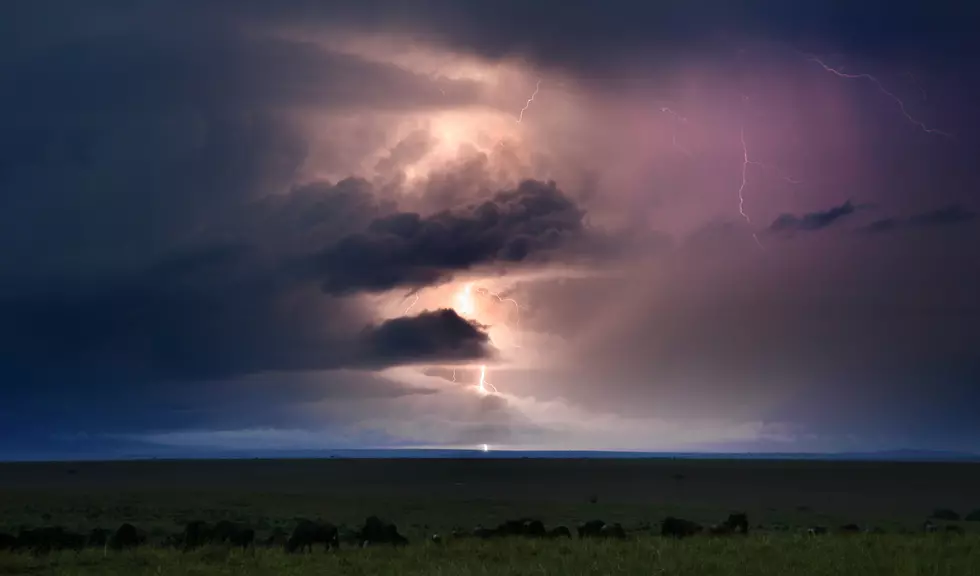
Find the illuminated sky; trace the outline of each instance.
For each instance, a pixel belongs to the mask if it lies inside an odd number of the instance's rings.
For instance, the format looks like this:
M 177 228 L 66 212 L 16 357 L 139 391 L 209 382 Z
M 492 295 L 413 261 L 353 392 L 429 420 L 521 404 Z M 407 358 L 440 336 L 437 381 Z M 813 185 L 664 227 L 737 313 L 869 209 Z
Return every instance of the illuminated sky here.
M 192 3 L 45 0 L 0 7 L 0 457 L 410 446 L 571 449 L 817 451 L 909 448 L 980 450 L 980 271 L 977 43 L 964 15 L 923 3 L 762 2 L 747 10 L 719 2 L 468 2 L 433 2 L 407 10 L 391 0 L 339 4 L 307 1 L 212 0 Z M 481 366 L 495 394 L 478 392 Z

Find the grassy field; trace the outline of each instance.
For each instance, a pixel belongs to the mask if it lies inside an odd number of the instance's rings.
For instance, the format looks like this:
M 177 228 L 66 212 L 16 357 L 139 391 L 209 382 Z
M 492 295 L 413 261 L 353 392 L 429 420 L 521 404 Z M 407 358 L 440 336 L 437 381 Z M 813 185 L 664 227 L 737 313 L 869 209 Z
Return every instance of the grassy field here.
M 18 464 L 0 464 L 0 532 L 16 533 L 19 528 L 58 525 L 85 532 L 96 527 L 113 528 L 128 520 L 159 542 L 191 520 L 234 520 L 254 526 L 260 539 L 277 527 L 289 530 L 298 517 L 320 518 L 353 528 L 373 513 L 395 522 L 414 543 L 406 549 L 344 549 L 340 553 L 290 557 L 273 548 L 247 552 L 210 549 L 186 554 L 169 550 L 145 549 L 131 553 L 65 552 L 40 557 L 0 554 L 0 574 L 36 573 L 67 574 L 536 574 L 833 574 L 980 574 L 980 522 L 957 522 L 969 532 L 964 536 L 921 534 L 921 525 L 935 508 L 950 508 L 963 514 L 980 507 L 980 466 L 972 464 L 837 463 L 769 461 L 472 459 L 468 460 L 326 460 L 299 461 L 172 461 Z M 599 519 L 622 523 L 632 535 L 627 542 L 557 541 L 468 541 L 435 545 L 425 541 L 432 532 L 446 534 L 454 527 L 490 526 L 521 515 L 540 518 L 549 526 Z M 734 510 L 748 512 L 754 535 L 739 539 L 695 538 L 677 542 L 653 536 L 661 519 L 669 513 L 705 523 L 717 522 Z M 838 526 L 850 522 L 886 530 L 886 534 L 809 538 L 800 533 L 809 525 Z
M 246 575 L 366 575 L 370 574 L 463 576 L 470 575 L 530 575 L 534 574 L 579 575 L 631 574 L 693 576 L 795 576 L 873 576 L 877 575 L 968 576 L 980 574 L 980 541 L 973 537 L 875 535 L 850 537 L 834 536 L 823 538 L 750 536 L 746 539 L 691 539 L 675 541 L 647 536 L 624 542 L 598 541 L 570 541 L 566 542 L 518 540 L 444 545 L 420 544 L 401 549 L 345 549 L 338 553 L 288 556 L 277 550 L 257 550 L 255 554 L 213 549 L 189 553 L 161 550 L 146 550 L 102 556 L 101 551 L 56 554 L 35 558 L 24 555 L 0 555 L 0 574 L 131 575 L 153 574 Z

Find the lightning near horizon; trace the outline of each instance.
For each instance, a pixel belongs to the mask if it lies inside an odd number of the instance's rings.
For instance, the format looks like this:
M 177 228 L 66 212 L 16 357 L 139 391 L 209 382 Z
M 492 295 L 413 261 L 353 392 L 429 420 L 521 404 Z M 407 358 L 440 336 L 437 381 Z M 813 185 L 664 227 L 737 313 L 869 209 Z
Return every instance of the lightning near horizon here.
M 844 72 L 840 69 L 832 67 L 816 56 L 804 53 L 803 55 L 807 60 L 815 63 L 822 67 L 824 70 L 844 79 L 862 79 L 867 80 L 874 84 L 880 92 L 888 97 L 898 104 L 900 110 L 903 115 L 910 123 L 919 128 L 926 133 L 940 135 L 949 138 L 953 138 L 952 134 L 941 130 L 929 127 L 923 122 L 914 117 L 909 113 L 903 100 L 895 94 L 884 87 L 883 83 L 875 76 L 867 73 L 850 73 Z M 920 87 L 924 95 L 924 90 Z

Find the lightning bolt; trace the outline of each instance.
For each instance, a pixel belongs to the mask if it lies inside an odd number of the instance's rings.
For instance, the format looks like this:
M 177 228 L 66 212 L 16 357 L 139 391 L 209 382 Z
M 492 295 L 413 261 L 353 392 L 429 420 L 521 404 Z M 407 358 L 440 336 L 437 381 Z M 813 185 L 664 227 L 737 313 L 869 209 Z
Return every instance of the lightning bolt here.
M 480 365 L 480 374 L 478 386 L 478 391 L 485 396 L 492 393 L 497 394 L 499 393 L 495 386 L 486 379 L 486 365 Z
M 511 298 L 505 298 L 501 296 L 498 292 L 493 292 L 488 289 L 481 287 L 476 288 L 477 293 L 483 294 L 494 298 L 502 303 L 512 303 L 519 312 L 521 308 L 521 306 L 515 299 Z
M 846 73 L 839 69 L 829 66 L 819 58 L 813 55 L 807 54 L 802 55 L 810 61 L 816 63 L 826 71 L 844 79 L 863 79 L 869 81 L 875 85 L 879 91 L 897 103 L 903 116 L 912 124 L 926 133 L 944 136 L 950 138 L 954 137 L 950 133 L 937 129 L 931 128 L 921 121 L 915 118 L 909 113 L 903 100 L 895 94 L 884 87 L 881 81 L 876 77 L 870 74 L 864 73 Z
M 486 288 L 479 287 L 475 289 L 477 293 L 493 298 L 502 304 L 512 304 L 516 311 L 517 315 L 515 323 L 519 328 L 521 319 L 521 314 L 520 314 L 522 307 L 515 299 L 502 297 L 498 292 L 494 292 Z M 508 326 L 505 326 L 512 335 L 516 332 Z M 520 345 L 515 343 L 513 347 L 520 348 Z
M 748 184 L 748 169 L 750 165 L 770 171 L 783 180 L 794 185 L 804 183 L 785 174 L 775 167 L 750 158 L 748 147 L 745 137 L 744 124 L 740 124 L 740 141 L 743 159 L 741 171 L 741 181 L 737 192 L 739 213 L 750 226 L 752 221 L 745 208 L 745 191 Z M 674 122 L 672 129 L 672 144 L 676 150 L 690 157 L 690 152 L 680 145 L 677 141 L 676 124 L 687 124 L 688 119 L 669 107 L 661 106 L 660 111 L 671 116 Z M 753 232 L 752 237 L 759 247 L 764 248 L 758 237 L 757 233 Z M 743 94 L 742 99 L 744 104 L 748 102 L 748 97 Z
M 677 136 L 676 123 L 687 124 L 687 118 L 682 116 L 670 108 L 668 107 L 661 107 L 660 111 L 672 116 L 674 121 L 671 128 L 671 135 L 672 145 L 676 150 L 689 157 L 693 155 L 685 148 L 678 143 Z
M 417 294 L 415 294 L 415 298 L 413 302 L 405 309 L 404 314 L 407 315 L 414 306 L 418 303 L 420 296 Z
M 467 283 L 463 287 L 455 296 L 455 308 L 460 315 L 466 317 L 473 317 L 477 311 L 476 303 L 473 298 L 473 293 L 485 294 L 495 298 L 500 302 L 513 304 L 519 311 L 521 307 L 517 301 L 511 298 L 505 298 L 496 293 L 481 287 L 474 288 L 473 283 Z M 487 379 L 487 366 L 481 364 L 479 378 L 476 388 L 479 393 L 483 395 L 494 394 L 499 394 L 498 389 Z M 456 381 L 455 369 L 453 375 L 453 381 Z
M 535 96 L 538 94 L 542 80 L 538 78 L 535 89 L 531 95 L 527 100 L 526 103 L 520 112 L 516 123 L 522 123 L 524 113 L 529 107 L 534 100 Z
M 740 127 L 740 141 L 743 153 L 743 162 L 741 172 L 741 183 L 738 190 L 739 208 L 739 212 L 748 224 L 752 225 L 751 219 L 745 211 L 744 206 L 745 200 L 744 195 L 744 191 L 747 184 L 747 169 L 750 164 L 756 164 L 749 158 L 748 149 L 744 134 L 744 127 Z M 754 230 L 752 236 L 757 245 L 761 248 L 763 248 L 757 234 Z
M 739 139 L 742 150 L 742 155 L 741 182 L 738 189 L 739 213 L 750 226 L 753 222 L 745 210 L 745 190 L 748 184 L 748 170 L 749 166 L 755 166 L 761 169 L 771 171 L 784 181 L 794 185 L 802 184 L 803 182 L 795 179 L 784 174 L 775 167 L 750 158 L 749 148 L 747 144 L 745 136 L 744 123 L 740 121 Z M 752 236 L 757 245 L 761 248 L 765 248 L 764 247 L 758 237 L 757 233 L 753 231 Z M 749 102 L 749 96 L 742 95 L 743 106 Z
M 740 127 L 740 138 L 743 154 L 743 161 L 741 173 L 742 180 L 738 190 L 739 208 L 739 212 L 749 225 L 752 223 L 750 217 L 744 212 L 744 190 L 747 184 L 747 168 L 752 162 L 749 158 L 747 146 L 744 135 L 744 127 Z

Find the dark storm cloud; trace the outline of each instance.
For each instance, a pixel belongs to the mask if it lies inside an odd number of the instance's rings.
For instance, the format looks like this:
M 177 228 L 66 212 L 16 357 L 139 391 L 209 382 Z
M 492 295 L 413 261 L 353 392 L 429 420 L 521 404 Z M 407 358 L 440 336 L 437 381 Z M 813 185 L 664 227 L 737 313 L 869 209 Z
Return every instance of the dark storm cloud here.
M 854 213 L 856 208 L 850 200 L 841 205 L 833 207 L 828 210 L 808 213 L 798 217 L 792 214 L 783 214 L 773 221 L 768 230 L 774 232 L 813 231 L 824 229 L 843 218 Z
M 898 219 L 892 218 L 885 218 L 876 220 L 861 228 L 861 231 L 873 233 L 879 233 L 892 231 L 900 227 L 901 223 Z
M 961 205 L 951 205 L 939 209 L 915 215 L 909 218 L 909 224 L 913 226 L 927 227 L 953 225 L 973 221 L 977 218 L 977 213 Z
M 287 254 L 304 256 L 325 246 L 334 244 L 343 237 L 366 228 L 370 222 L 397 209 L 396 203 L 382 194 L 370 183 L 363 179 L 351 177 L 335 183 L 316 181 L 295 185 L 286 193 L 268 195 L 250 202 L 230 208 L 220 218 L 213 220 L 207 233 L 219 240 L 223 238 L 254 238 L 265 249 Z
M 16 106 L 20 114 L 51 114 L 60 119 L 83 111 L 90 114 L 117 112 L 120 108 L 134 113 L 199 106 L 219 106 L 224 110 L 235 109 L 311 107 L 339 109 L 416 109 L 420 107 L 450 105 L 474 101 L 476 86 L 468 82 L 424 77 L 387 64 L 366 61 L 356 56 L 332 52 L 310 42 L 250 33 L 234 26 L 232 21 L 207 31 L 186 25 L 173 30 L 163 27 L 130 33 L 72 39 L 62 45 L 24 54 L 23 60 L 8 65 L 5 70 L 9 84 L 4 101 Z M 60 108 L 70 103 L 68 111 Z
M 437 283 L 476 266 L 511 265 L 568 255 L 597 239 L 582 231 L 580 210 L 541 182 L 468 208 L 431 213 L 486 192 L 479 159 L 435 176 L 424 186 L 425 206 L 396 207 L 371 181 L 308 182 L 307 167 L 342 178 L 370 152 L 389 146 L 381 122 L 353 129 L 312 123 L 310 112 L 361 116 L 481 102 L 472 84 L 420 76 L 300 41 L 353 30 L 413 32 L 421 40 L 491 57 L 524 56 L 551 85 L 548 66 L 566 71 L 588 91 L 620 88 L 609 76 L 648 76 L 666 93 L 679 87 L 661 78 L 692 75 L 687 85 L 702 84 L 700 65 L 723 93 L 757 89 L 749 56 L 738 56 L 739 40 L 764 41 L 797 64 L 794 49 L 840 53 L 849 70 L 903 72 L 912 61 L 918 84 L 895 88 L 903 98 L 922 89 L 927 103 L 905 100 L 915 116 L 934 102 L 959 137 L 954 146 L 915 131 L 870 83 L 842 81 L 812 65 L 803 80 L 775 56 L 776 88 L 797 94 L 832 85 L 839 100 L 797 102 L 794 110 L 834 109 L 823 129 L 860 143 L 858 155 L 836 145 L 835 169 L 890 198 L 882 213 L 909 215 L 925 193 L 938 205 L 975 191 L 975 113 L 948 95 L 973 103 L 978 38 L 958 4 L 862 2 L 694 2 L 442 0 L 427 3 L 213 0 L 196 2 L 35 0 L 0 5 L 0 424 L 0 444 L 24 444 L 58 430 L 124 430 L 293 425 L 297 403 L 422 393 L 401 384 L 364 379 L 366 369 L 429 360 L 453 362 L 487 353 L 481 328 L 439 311 L 362 328 L 374 319 L 346 294 Z M 695 412 L 795 420 L 825 429 L 957 435 L 951 442 L 975 441 L 977 391 L 976 227 L 950 224 L 976 219 L 965 207 L 872 223 L 881 230 L 950 225 L 944 234 L 887 234 L 877 243 L 825 233 L 760 252 L 728 197 L 722 212 L 737 221 L 704 229 L 662 267 L 599 285 L 546 285 L 521 324 L 566 339 L 593 338 L 567 365 L 572 374 L 528 376 L 527 396 L 561 397 L 613 413 L 655 407 L 672 418 Z M 422 132 L 410 135 L 373 166 L 378 176 L 391 177 L 432 145 Z M 779 203 L 760 222 L 786 210 L 782 232 L 821 230 L 848 215 L 837 209 L 804 215 Z M 510 421 L 498 429 L 477 428 L 466 442 L 512 437 Z M 829 125 L 852 101 L 862 103 L 854 126 Z M 801 122 L 797 136 L 816 146 L 824 135 Z M 746 116 L 746 131 L 785 121 L 773 107 L 772 123 Z M 637 218 L 647 225 L 648 194 L 638 189 Z M 751 146 L 761 162 L 778 161 L 753 140 Z M 765 201 L 754 191 L 748 209 L 754 218 Z M 333 369 L 300 384 L 293 378 L 323 368 Z M 602 189 L 593 198 L 600 205 L 619 191 Z M 826 182 L 800 192 L 842 188 Z M 497 399 L 488 396 L 480 405 L 492 413 Z M 946 168 L 967 157 L 969 170 Z
M 496 193 L 491 199 L 461 210 L 443 211 L 427 216 L 411 213 L 398 213 L 374 220 L 365 231 L 344 238 L 318 255 L 315 260 L 316 271 L 324 277 L 323 288 L 325 292 L 338 295 L 359 291 L 385 291 L 399 286 L 418 287 L 436 284 L 450 278 L 452 274 L 481 265 L 499 263 L 518 263 L 533 259 L 540 260 L 551 250 L 559 247 L 563 240 L 583 233 L 583 212 L 555 184 L 526 180 L 515 189 Z
M 861 228 L 861 231 L 873 233 L 882 233 L 911 228 L 929 228 L 959 225 L 976 221 L 978 216 L 976 212 L 960 204 L 952 204 L 941 208 L 913 215 L 905 219 L 895 218 L 886 218 L 877 220 Z
M 703 53 L 716 47 L 737 48 L 739 40 L 767 40 L 816 52 L 825 48 L 860 58 L 891 59 L 911 54 L 928 57 L 968 61 L 980 48 L 965 8 L 955 3 L 890 2 L 883 0 L 860 2 L 807 0 L 789 5 L 778 0 L 734 4 L 718 0 L 643 2 L 632 0 L 587 0 L 573 4 L 552 0 L 530 3 L 520 0 L 435 1 L 409 7 L 393 0 L 346 3 L 297 0 L 269 3 L 258 0 L 211 0 L 176 5 L 162 2 L 120 3 L 106 1 L 87 3 L 83 9 L 68 0 L 46 0 L 5 7 L 10 16 L 1 20 L 0 38 L 14 47 L 50 44 L 60 38 L 96 33 L 110 34 L 119 30 L 197 29 L 210 31 L 233 27 L 323 30 L 344 29 L 411 31 L 428 41 L 492 57 L 521 56 L 536 64 L 610 76 L 611 64 L 638 59 L 654 65 L 672 66 L 679 54 Z
M 490 342 L 485 327 L 460 317 L 452 308 L 433 311 L 425 311 L 416 316 L 391 319 L 378 325 L 367 328 L 361 336 L 365 350 L 363 356 L 368 363 L 375 363 L 380 366 L 387 364 L 406 364 L 427 362 L 476 360 L 488 357 L 490 353 Z
M 203 282 L 196 275 L 202 262 L 214 273 L 234 267 L 239 251 L 218 250 L 155 268 L 150 276 L 126 285 L 93 293 L 55 293 L 0 301 L 0 314 L 4 319 L 0 340 L 5 351 L 0 371 L 28 381 L 57 379 L 61 377 L 131 383 L 217 379 L 267 371 L 287 371 L 367 367 L 375 368 L 407 363 L 470 360 L 488 356 L 487 337 L 483 329 L 447 311 L 389 321 L 357 332 L 358 314 L 321 294 L 281 277 L 222 277 L 220 282 Z M 165 269 L 171 273 L 169 279 L 159 277 Z M 325 329 L 331 323 L 341 324 L 340 328 Z
M 377 0 L 342 5 L 302 0 L 271 5 L 254 0 L 243 2 L 222 2 L 229 8 L 233 6 L 243 18 L 254 21 L 349 26 L 368 28 L 378 26 L 377 14 L 385 14 L 385 23 L 392 28 L 413 29 L 453 47 L 494 57 L 521 55 L 536 63 L 608 75 L 611 62 L 640 59 L 669 66 L 678 53 L 700 52 L 726 42 L 730 49 L 737 40 L 759 40 L 824 47 L 858 56 L 886 57 L 910 53 L 967 57 L 980 48 L 964 10 L 953 3 L 944 4 L 874 0 L 862 3 L 812 0 L 787 4 L 778 0 L 733 3 L 717 0 L 646 2 L 631 0 L 586 0 L 573 5 L 557 0 L 546 0 L 530 3 L 519 0 L 477 0 L 464 3 L 442 0 L 408 8 L 391 0 Z
M 62 277 L 120 272 L 166 254 L 175 243 L 240 203 L 291 187 L 311 152 L 308 130 L 297 116 L 307 111 L 410 110 L 475 101 L 473 86 L 467 82 L 418 76 L 396 67 L 323 50 L 312 44 L 245 31 L 233 18 L 188 14 L 183 20 L 151 3 L 142 3 L 145 14 L 133 6 L 99 18 L 107 5 L 93 5 L 88 17 L 78 16 L 79 29 L 60 28 L 56 9 L 37 20 L 18 5 L 14 17 L 1 19 L 28 27 L 10 32 L 24 42 L 12 45 L 0 63 L 0 250 L 0 282 L 5 290 Z M 25 36 L 31 22 L 52 37 L 33 44 Z M 346 140 L 344 149 L 378 145 Z M 412 150 L 396 150 L 399 159 Z M 91 31 L 81 24 L 91 21 Z

